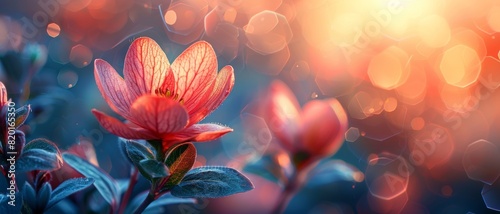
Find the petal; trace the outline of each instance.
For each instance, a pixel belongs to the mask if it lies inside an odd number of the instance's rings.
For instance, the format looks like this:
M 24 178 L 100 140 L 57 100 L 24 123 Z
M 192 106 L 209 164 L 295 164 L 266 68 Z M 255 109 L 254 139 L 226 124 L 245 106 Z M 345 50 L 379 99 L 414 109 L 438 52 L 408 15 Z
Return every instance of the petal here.
M 157 139 L 159 138 L 149 131 L 141 128 L 135 128 L 131 127 L 112 117 L 107 115 L 106 114 L 95 109 L 93 109 L 92 112 L 95 116 L 100 124 L 107 130 L 113 134 L 127 139 L 144 139 L 148 140 L 153 139 Z
M 7 101 L 7 91 L 5 86 L 1 81 L 0 84 L 0 106 L 3 106 Z
M 269 91 L 269 95 L 265 98 L 263 107 L 264 117 L 270 129 L 273 133 L 280 141 L 284 147 L 285 147 L 291 152 L 295 151 L 295 140 L 299 130 L 299 112 L 300 108 L 298 102 L 290 89 L 281 81 L 274 81 L 271 85 Z
M 234 130 L 230 128 L 216 124 L 212 124 L 208 123 L 209 124 L 196 124 L 189 127 L 169 137 L 169 141 L 176 142 L 194 141 L 199 142 L 209 141 L 214 140 Z
M 94 65 L 94 72 L 96 83 L 98 88 L 105 100 L 112 109 L 117 113 L 126 118 L 130 117 L 128 116 L 129 109 L 135 97 L 130 94 L 125 83 L 123 79 L 115 70 L 110 64 L 105 61 L 101 59 L 96 59 Z
M 213 86 L 210 96 L 206 97 L 199 102 L 199 107 L 195 108 L 193 112 L 190 112 L 190 125 L 198 122 L 203 119 L 218 107 L 226 98 L 232 90 L 234 83 L 234 71 L 233 67 L 229 66 L 224 66 L 218 74 L 217 78 Z
M 315 100 L 308 103 L 304 107 L 301 117 L 303 126 L 302 131 L 302 138 L 303 146 L 310 154 L 318 156 L 329 156 L 335 153 L 339 149 L 343 142 L 344 136 L 348 125 L 347 122 L 347 116 L 344 110 L 338 101 L 335 98 L 323 101 Z
M 159 135 L 164 135 L 182 130 L 186 125 L 188 123 L 189 117 L 183 106 L 175 100 L 168 98 L 150 95 L 144 95 L 137 99 L 133 104 L 130 111 L 134 123 Z
M 207 86 L 213 83 L 216 77 L 217 61 L 215 53 L 212 47 L 209 43 L 202 41 L 193 44 L 176 58 L 171 67 L 175 77 L 176 83 L 176 87 L 175 94 L 178 94 L 184 101 L 186 109 L 191 109 L 198 104 L 199 100 L 201 100 L 208 89 Z
M 138 96 L 155 92 L 162 84 L 164 82 L 170 71 L 170 65 L 166 56 L 162 49 L 152 38 L 142 37 L 135 40 L 130 46 L 126 55 L 124 66 L 124 75 L 127 86 L 129 87 L 131 92 Z

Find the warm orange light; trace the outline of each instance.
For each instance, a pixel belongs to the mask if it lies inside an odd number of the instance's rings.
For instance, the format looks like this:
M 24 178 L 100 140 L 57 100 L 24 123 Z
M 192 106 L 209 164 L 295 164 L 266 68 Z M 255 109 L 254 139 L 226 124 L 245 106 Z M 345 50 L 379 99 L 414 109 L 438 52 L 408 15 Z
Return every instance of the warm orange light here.
M 368 75 L 373 85 L 383 89 L 390 90 L 395 88 L 399 86 L 404 83 L 407 79 L 410 71 L 409 66 L 409 62 L 410 58 L 407 53 L 403 50 L 396 46 L 391 46 L 375 56 L 373 58 L 369 65 L 368 70 Z
M 168 10 L 165 14 L 164 17 L 166 24 L 170 25 L 174 25 L 175 24 L 177 20 L 177 16 L 176 12 L 172 10 Z
M 55 23 L 51 23 L 47 25 L 47 34 L 50 36 L 54 38 L 58 36 L 59 35 L 61 30 L 59 25 Z
M 414 130 L 421 130 L 425 125 L 425 120 L 421 117 L 416 117 L 411 120 L 411 128 Z
M 481 60 L 478 55 L 476 51 L 472 48 L 463 44 L 459 44 L 452 47 L 445 51 L 441 60 L 440 67 L 440 71 L 444 79 L 448 84 L 459 87 L 463 88 L 470 85 L 476 81 L 479 75 L 481 68 Z
M 397 94 L 399 95 L 398 97 L 401 102 L 414 105 L 419 103 L 425 99 L 425 93 L 427 89 L 427 79 L 426 74 L 423 70 L 418 68 L 414 69 L 412 68 L 407 81 L 396 89 Z
M 418 31 L 419 35 L 422 40 L 427 46 L 435 48 L 444 46 L 449 42 L 451 37 L 450 28 L 446 20 L 440 16 L 436 15 L 430 15 L 420 20 L 418 27 Z
M 363 173 L 358 171 L 359 172 L 354 172 L 352 176 L 353 176 L 353 180 L 357 182 L 362 182 L 364 179 L 364 175 Z
M 396 109 L 398 105 L 398 101 L 394 97 L 390 97 L 386 99 L 384 105 L 384 110 L 387 112 L 392 112 Z
M 497 32 L 500 32 L 500 7 L 496 6 L 490 9 L 488 16 L 488 23 L 491 29 Z
M 465 105 L 467 100 L 471 97 L 471 93 L 469 89 L 467 88 L 463 88 L 457 87 L 450 85 L 444 84 L 440 92 L 441 98 L 441 99 L 449 110 L 450 109 L 457 111 L 463 111 L 463 109 Z
M 363 18 L 361 15 L 353 13 L 341 13 L 335 16 L 331 24 L 330 30 L 329 30 L 331 37 L 332 42 L 337 45 L 343 46 L 350 45 L 354 45 L 358 40 L 362 33 L 361 29 L 363 28 Z

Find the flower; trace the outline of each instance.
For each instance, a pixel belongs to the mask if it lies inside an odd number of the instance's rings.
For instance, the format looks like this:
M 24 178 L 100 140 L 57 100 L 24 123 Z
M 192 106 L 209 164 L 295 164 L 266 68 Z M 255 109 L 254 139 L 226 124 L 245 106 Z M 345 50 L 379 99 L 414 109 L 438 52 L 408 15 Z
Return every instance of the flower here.
M 197 124 L 220 105 L 233 88 L 234 82 L 233 68 L 229 65 L 224 67 L 217 73 L 217 61 L 216 56 L 211 45 L 204 41 L 196 42 L 178 56 L 176 60 L 170 65 L 166 55 L 155 41 L 149 38 L 144 37 L 134 40 L 127 52 L 124 65 L 124 79 L 118 74 L 110 64 L 101 59 L 95 59 L 95 79 L 100 92 L 111 109 L 129 121 L 123 122 L 95 109 L 91 110 L 101 125 L 110 132 L 118 136 L 128 139 L 162 140 L 164 149 L 176 143 L 188 141 L 208 141 L 213 140 L 231 131 L 228 127 L 215 124 Z
M 7 165 L 7 159 L 12 156 L 9 154 L 15 154 L 16 159 L 20 155 L 23 148 L 25 144 L 25 135 L 23 131 L 16 129 L 24 124 L 31 110 L 29 105 L 23 106 L 17 109 L 15 107 L 15 103 L 11 102 L 11 99 L 8 99 L 8 95 L 7 90 L 4 84 L 0 81 L 0 121 L 4 121 L 0 125 L 0 164 L 4 164 Z M 9 153 L 14 152 L 16 153 Z
M 340 103 L 334 98 L 323 100 L 314 100 L 310 101 L 301 109 L 297 100 L 289 88 L 283 83 L 279 81 L 275 81 L 271 85 L 263 101 L 260 112 L 274 136 L 281 144 L 292 156 L 294 163 L 304 166 L 326 156 L 330 156 L 337 152 L 344 140 L 344 134 L 348 126 L 347 117 L 346 113 Z

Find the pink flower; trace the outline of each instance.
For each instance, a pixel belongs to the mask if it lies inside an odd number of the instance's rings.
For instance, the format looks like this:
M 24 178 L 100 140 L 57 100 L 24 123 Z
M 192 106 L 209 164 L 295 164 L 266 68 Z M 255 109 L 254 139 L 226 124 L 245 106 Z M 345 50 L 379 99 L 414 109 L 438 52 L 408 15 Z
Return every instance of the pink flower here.
M 175 143 L 189 141 L 208 141 L 213 140 L 231 131 L 230 128 L 215 124 L 197 124 L 220 105 L 230 92 L 234 84 L 234 75 L 232 66 L 226 66 L 217 74 L 218 66 L 216 56 L 210 44 L 201 41 L 192 45 L 180 55 L 171 65 L 159 45 L 152 39 L 143 37 L 135 40 L 131 45 L 127 52 L 124 65 L 124 79 L 116 72 L 112 66 L 102 59 L 95 59 L 95 77 L 98 88 L 109 106 L 128 121 L 123 122 L 95 109 L 92 110 L 101 125 L 110 132 L 118 136 L 129 139 L 162 140 L 164 149 Z
M 323 100 L 314 100 L 309 102 L 301 109 L 297 100 L 289 88 L 283 83 L 279 81 L 275 81 L 271 85 L 264 99 L 261 112 L 275 138 L 277 138 L 281 144 L 292 156 L 296 164 L 302 165 L 306 165 L 321 158 L 332 155 L 337 152 L 344 140 L 344 134 L 348 126 L 347 116 L 341 104 L 334 98 Z

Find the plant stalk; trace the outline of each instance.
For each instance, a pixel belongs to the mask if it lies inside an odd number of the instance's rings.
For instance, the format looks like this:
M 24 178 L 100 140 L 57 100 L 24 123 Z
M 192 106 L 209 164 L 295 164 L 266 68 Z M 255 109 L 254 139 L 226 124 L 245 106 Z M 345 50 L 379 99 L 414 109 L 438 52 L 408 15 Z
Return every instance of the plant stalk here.
M 155 194 L 150 192 L 145 199 L 141 204 L 134 212 L 134 214 L 141 214 L 149 205 L 150 204 L 155 200 Z
M 274 208 L 272 209 L 271 214 L 279 214 L 284 212 L 286 208 L 298 189 L 300 185 L 298 173 L 294 172 L 288 181 L 280 195 Z
M 133 167 L 133 170 L 130 179 L 129 183 L 128 188 L 123 197 L 119 208 L 118 213 L 123 213 L 129 200 L 131 195 L 133 191 L 133 189 L 138 180 L 138 169 L 135 167 Z

